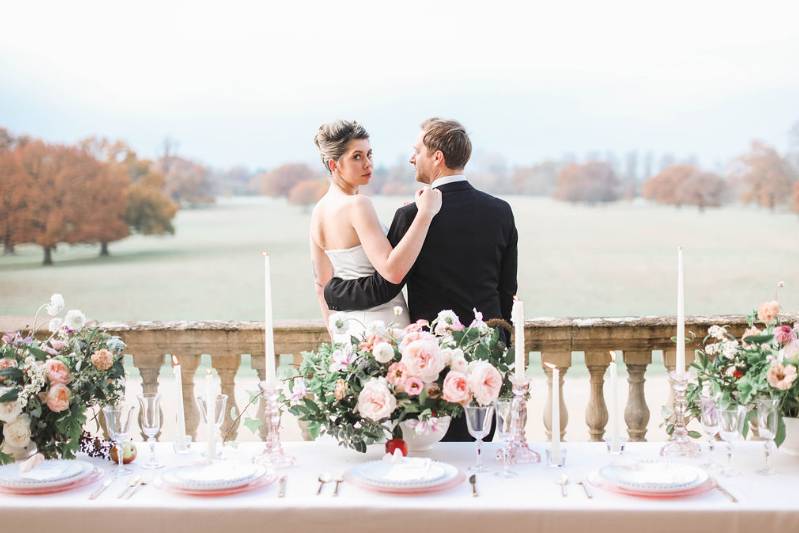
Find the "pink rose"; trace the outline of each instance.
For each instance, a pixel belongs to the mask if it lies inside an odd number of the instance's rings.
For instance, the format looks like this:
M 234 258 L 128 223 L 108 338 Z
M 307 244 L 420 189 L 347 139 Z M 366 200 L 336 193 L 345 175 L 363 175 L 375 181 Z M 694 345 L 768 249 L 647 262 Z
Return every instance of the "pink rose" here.
M 8 358 L 2 358 L 4 359 L 0 359 L 0 369 L 15 368 L 19 365 L 18 364 L 16 360 Z
M 424 388 L 424 383 L 418 378 L 410 377 L 405 380 L 403 387 L 406 393 L 410 396 L 417 396 L 421 393 Z
M 440 373 L 444 367 L 444 358 L 441 354 L 437 343 L 429 340 L 418 340 L 411 343 L 405 347 L 402 356 L 401 361 L 407 369 L 409 377 L 418 377 L 425 383 L 429 383 L 438 379 Z
M 70 392 L 68 388 L 63 384 L 56 384 L 51 386 L 46 396 L 46 403 L 49 409 L 53 412 L 62 412 L 69 408 Z
M 71 380 L 71 375 L 68 367 L 61 360 L 55 359 L 50 359 L 46 361 L 45 366 L 48 378 L 51 384 L 68 384 Z
M 397 404 L 396 399 L 387 386 L 385 380 L 381 379 L 373 379 L 365 384 L 358 397 L 357 405 L 357 409 L 361 416 L 376 422 L 380 421 L 389 417 L 395 409 Z
M 463 405 L 469 402 L 471 398 L 466 374 L 455 371 L 450 371 L 444 380 L 442 397 L 446 402 L 455 403 Z
M 67 346 L 66 342 L 59 340 L 53 339 L 49 341 L 49 343 L 52 348 L 60 352 L 62 350 Z
M 794 331 L 790 326 L 786 325 L 782 325 L 775 328 L 774 332 L 775 340 L 781 345 L 786 345 L 795 339 Z
M 113 354 L 109 350 L 105 349 L 101 349 L 92 354 L 91 359 L 92 363 L 97 369 L 102 371 L 106 371 L 113 366 Z
M 414 331 L 404 335 L 400 344 L 400 351 L 403 351 L 407 346 L 413 342 L 422 340 L 426 340 L 434 342 L 438 342 L 437 341 L 434 335 L 428 332 L 422 331 Z
M 387 371 L 387 378 L 388 383 L 394 386 L 399 386 L 404 382 L 407 375 L 407 369 L 402 362 L 395 362 L 390 365 Z
M 476 401 L 481 405 L 488 405 L 498 398 L 502 384 L 502 377 L 498 370 L 489 363 L 485 361 L 474 361 L 469 364 L 468 371 L 468 385 L 473 394 Z
M 771 366 L 767 372 L 767 380 L 770 385 L 776 389 L 784 391 L 790 389 L 797 376 L 796 369 L 793 365 L 784 365 L 778 363 Z
M 758 308 L 757 313 L 758 320 L 766 324 L 773 322 L 777 317 L 780 311 L 780 306 L 777 301 L 763 302 Z

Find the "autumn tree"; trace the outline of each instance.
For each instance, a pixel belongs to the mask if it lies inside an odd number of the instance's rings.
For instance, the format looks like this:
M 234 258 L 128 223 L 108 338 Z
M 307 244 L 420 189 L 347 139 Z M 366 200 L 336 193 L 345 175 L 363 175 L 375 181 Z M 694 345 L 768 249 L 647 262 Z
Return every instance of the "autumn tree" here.
M 555 189 L 560 165 L 552 161 L 546 161 L 541 163 L 530 166 L 524 166 L 516 167 L 513 171 L 510 178 L 513 192 L 519 194 L 538 196 L 551 196 Z
M 739 180 L 742 187 L 741 200 L 745 203 L 753 203 L 774 210 L 776 206 L 787 202 L 790 197 L 795 179 L 791 166 L 774 148 L 758 141 L 753 141 L 749 152 L 738 158 L 736 168 L 732 175 Z
M 288 203 L 302 206 L 306 212 L 309 206 L 315 204 L 327 192 L 329 185 L 329 181 L 317 179 L 318 180 L 306 180 L 298 183 L 289 191 L 288 198 Z
M 619 181 L 611 166 L 604 162 L 592 161 L 582 164 L 573 163 L 566 166 L 559 172 L 554 193 L 554 197 L 559 200 L 574 202 L 584 202 L 589 204 L 615 201 L 619 199 Z
M 215 191 L 211 177 L 211 170 L 200 163 L 176 155 L 176 143 L 170 139 L 165 139 L 163 147 L 163 152 L 160 158 L 156 161 L 154 170 L 163 174 L 165 178 L 167 193 L 173 201 L 180 205 L 194 206 L 211 204 L 215 202 L 214 195 Z
M 698 173 L 698 169 L 691 165 L 672 165 L 664 168 L 657 174 L 647 179 L 644 183 L 642 189 L 642 196 L 647 199 L 660 204 L 679 206 L 683 204 L 683 199 L 679 192 L 684 183 L 688 181 L 694 175 Z
M 307 164 L 299 163 L 288 163 L 277 167 L 269 171 L 256 176 L 254 178 L 259 185 L 261 193 L 267 196 L 276 197 L 287 197 L 290 191 L 300 182 L 309 180 L 313 180 L 319 177 L 319 173 L 310 168 Z

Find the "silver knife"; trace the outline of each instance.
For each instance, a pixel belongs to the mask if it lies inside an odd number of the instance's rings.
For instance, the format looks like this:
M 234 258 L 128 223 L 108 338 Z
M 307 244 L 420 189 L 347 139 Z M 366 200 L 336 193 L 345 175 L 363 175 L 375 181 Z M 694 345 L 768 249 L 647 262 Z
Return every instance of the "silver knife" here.
M 717 480 L 714 477 L 712 481 L 715 488 L 730 499 L 732 503 L 738 503 L 738 499 L 729 491 L 726 488 L 719 484 Z
M 281 475 L 278 481 L 279 484 L 278 495 L 279 498 L 284 498 L 286 494 L 287 475 Z
M 112 485 L 115 480 L 114 476 L 109 474 L 107 478 L 103 481 L 102 485 L 95 490 L 95 491 L 90 494 L 89 499 L 93 500 L 97 498 L 111 485 Z
M 118 499 L 124 498 L 128 492 L 134 488 L 140 481 L 141 476 L 132 476 L 126 488 L 118 495 Z
M 587 482 L 584 480 L 582 480 L 578 482 L 579 485 L 583 487 L 585 494 L 588 499 L 592 499 L 593 495 L 589 487 Z
M 125 499 L 129 499 L 139 490 L 144 486 L 148 484 L 148 482 L 147 481 L 142 479 L 126 494 Z

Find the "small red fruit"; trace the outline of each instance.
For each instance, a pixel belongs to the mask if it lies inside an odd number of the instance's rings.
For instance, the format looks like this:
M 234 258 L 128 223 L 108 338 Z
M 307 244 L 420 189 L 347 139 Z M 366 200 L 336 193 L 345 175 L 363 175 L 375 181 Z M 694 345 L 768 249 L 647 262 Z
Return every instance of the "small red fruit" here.
M 744 372 L 738 369 L 736 369 L 733 374 L 733 376 L 736 380 L 741 378 L 744 374 Z
M 406 442 L 400 438 L 394 438 L 387 441 L 385 447 L 386 453 L 393 455 L 395 450 L 399 449 L 403 456 L 408 456 L 408 450 Z

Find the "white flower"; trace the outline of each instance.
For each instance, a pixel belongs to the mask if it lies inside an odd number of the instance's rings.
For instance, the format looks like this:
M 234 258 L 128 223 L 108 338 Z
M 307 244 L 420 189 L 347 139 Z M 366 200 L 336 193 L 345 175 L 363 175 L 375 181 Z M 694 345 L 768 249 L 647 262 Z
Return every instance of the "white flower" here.
M 387 337 L 387 329 L 385 323 L 381 320 L 376 320 L 369 323 L 366 329 L 366 337 L 377 336 L 383 338 Z
M 290 393 L 290 400 L 293 404 L 297 403 L 304 398 L 307 393 L 307 388 L 305 382 L 303 378 L 296 378 L 293 383 L 293 388 Z
M 394 315 L 398 317 L 402 315 L 404 311 L 404 310 L 402 306 L 395 306 L 394 305 L 393 310 Z
M 714 325 L 709 328 L 708 332 L 710 336 L 716 339 L 721 340 L 725 339 L 726 335 L 726 328 L 716 325 Z
M 84 326 L 86 322 L 86 317 L 81 311 L 73 309 L 68 311 L 65 316 L 64 321 L 65 325 L 69 328 L 76 331 L 80 331 Z
M 467 368 L 467 361 L 466 361 L 462 351 L 459 349 L 457 349 L 451 358 L 449 365 L 452 370 L 465 373 Z
M 0 403 L 0 421 L 7 423 L 13 422 L 21 413 L 22 409 L 16 400 L 7 402 Z M 9 387 L 2 387 L 0 390 L 0 397 L 12 389 Z
M 114 336 L 109 339 L 106 343 L 107 347 L 111 350 L 115 352 L 120 352 L 126 348 L 126 344 L 118 337 Z
M 704 351 L 708 356 L 711 356 L 716 354 L 720 352 L 720 345 L 715 343 L 713 343 L 705 346 Z
M 393 347 L 389 344 L 384 342 L 380 342 L 375 345 L 372 351 L 375 360 L 381 363 L 387 363 L 393 360 L 395 353 Z
M 443 310 L 438 313 L 436 320 L 435 334 L 441 336 L 453 331 L 458 331 L 463 329 L 458 316 L 451 310 Z
M 334 335 L 342 335 L 347 333 L 347 319 L 345 313 L 338 312 L 330 315 L 328 324 L 329 328 Z
M 63 323 L 62 319 L 57 317 L 51 319 L 48 325 L 48 329 L 51 333 L 55 333 L 60 328 Z
M 370 380 L 365 384 L 358 397 L 357 409 L 361 416 L 376 422 L 389 417 L 393 412 L 397 406 L 396 399 L 389 389 L 384 378 L 380 378 Z
M 734 374 L 736 369 L 734 365 L 729 367 L 724 372 L 727 377 L 733 377 Z
M 330 372 L 345 371 L 355 359 L 351 345 L 345 344 L 343 347 L 333 352 L 332 357 L 332 361 L 329 367 Z
M 46 305 L 46 311 L 49 316 L 55 316 L 59 314 L 63 309 L 65 304 L 63 296 L 57 293 L 51 296 L 49 304 Z
M 738 341 L 734 340 L 730 341 L 722 342 L 721 349 L 722 353 L 726 358 L 731 359 L 735 356 L 739 348 Z
M 3 435 L 6 443 L 12 447 L 23 448 L 29 444 L 31 435 L 30 418 L 28 414 L 22 414 L 16 418 L 13 422 L 5 424 L 3 428 Z

